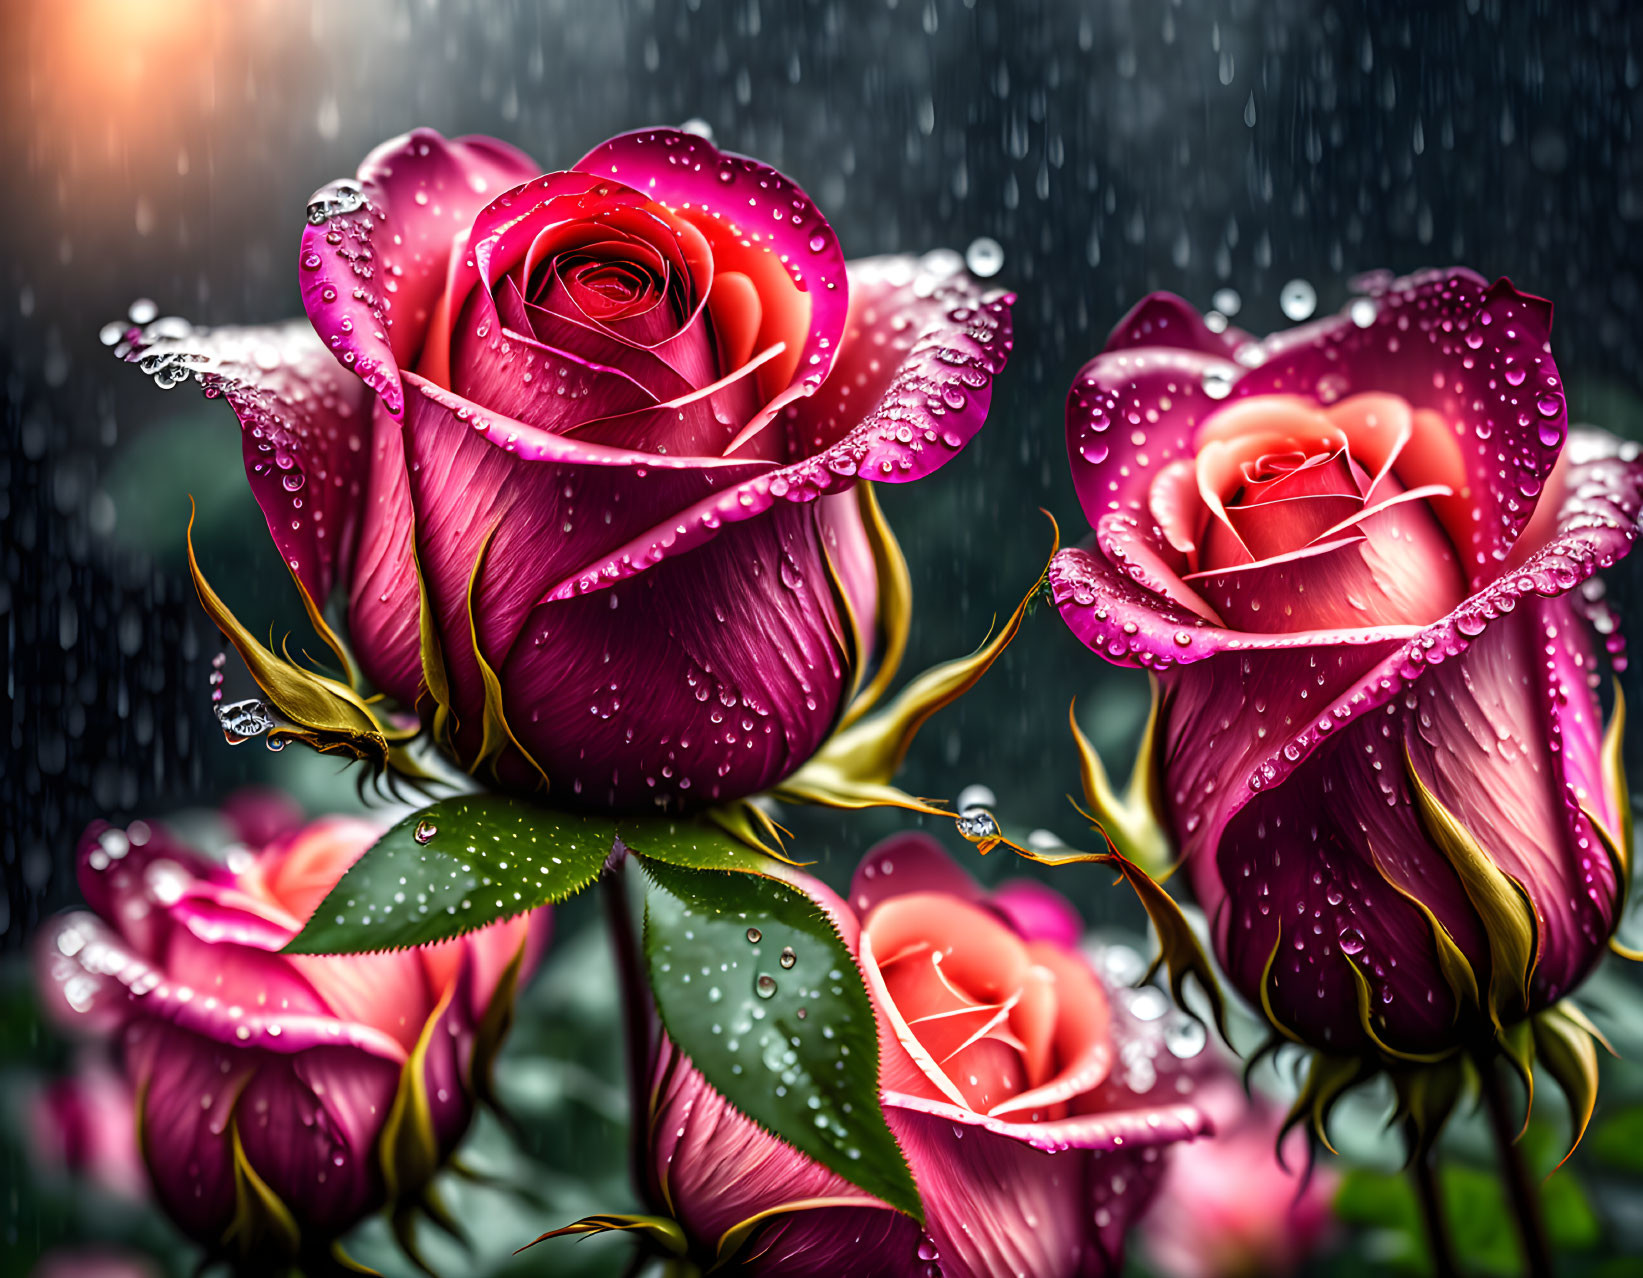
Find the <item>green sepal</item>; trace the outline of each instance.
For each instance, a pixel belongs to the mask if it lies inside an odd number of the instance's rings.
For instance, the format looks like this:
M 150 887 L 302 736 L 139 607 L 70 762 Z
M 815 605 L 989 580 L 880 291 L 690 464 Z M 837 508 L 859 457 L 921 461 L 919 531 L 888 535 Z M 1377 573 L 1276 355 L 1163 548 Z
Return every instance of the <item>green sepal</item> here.
M 1158 680 L 1153 676 L 1148 717 L 1123 796 L 1114 790 L 1100 755 L 1076 723 L 1076 702 L 1069 705 L 1068 720 L 1078 753 L 1082 790 L 1090 813 L 1115 849 L 1152 875 L 1163 876 L 1172 860 L 1172 844 L 1160 818 L 1161 777 L 1157 754 L 1157 733 L 1161 700 Z
M 1529 1004 L 1531 977 L 1538 958 L 1539 926 L 1535 911 L 1523 887 L 1494 863 L 1458 817 L 1451 813 L 1424 783 L 1406 749 L 1405 769 L 1421 824 L 1434 845 L 1454 869 L 1469 900 L 1479 917 L 1489 943 L 1491 959 L 1487 1010 L 1497 1032 L 1504 1033 L 1505 1025 L 1523 1016 Z
M 1571 1003 L 1565 1001 L 1540 1014 L 1532 1022 L 1535 1054 L 1563 1091 L 1569 1108 L 1572 1128 L 1569 1148 L 1557 1165 L 1559 1169 L 1571 1157 L 1585 1135 L 1595 1111 L 1599 1080 L 1597 1045 L 1600 1041 L 1584 1015 Z
M 666 1216 L 608 1213 L 585 1217 L 566 1226 L 543 1233 L 524 1247 L 520 1251 L 550 1239 L 568 1236 L 581 1236 L 611 1232 L 623 1232 L 636 1235 L 662 1254 L 674 1257 L 682 1257 L 688 1254 L 688 1240 L 678 1222 Z
M 897 674 L 907 645 L 911 627 L 912 600 L 911 579 L 907 562 L 878 502 L 872 482 L 857 483 L 855 491 L 865 533 L 873 554 L 876 580 L 877 626 L 883 637 L 883 651 L 871 681 L 853 695 L 839 723 L 839 729 L 847 728 L 880 701 Z M 835 586 L 848 611 L 848 593 Z M 859 684 L 861 671 L 858 667 L 856 677 Z
M 968 656 L 940 664 L 914 677 L 884 708 L 835 732 L 808 761 L 776 786 L 772 793 L 782 800 L 850 809 L 892 805 L 931 815 L 954 816 L 929 802 L 907 795 L 891 784 L 920 728 L 931 716 L 969 690 L 996 661 L 1019 630 L 1029 604 L 1040 593 L 1048 566 L 997 634 Z M 1051 558 L 1059 547 L 1059 532 L 1056 528 Z
M 354 688 L 301 666 L 262 643 L 242 624 L 205 578 L 192 545 L 192 513 L 186 541 L 189 570 L 202 608 L 236 650 L 272 708 L 287 722 L 270 731 L 271 740 L 297 739 L 323 753 L 342 753 L 370 763 L 381 772 L 390 766 L 391 746 L 414 738 L 417 729 L 389 727 L 378 720 L 367 703 Z
M 295 1258 L 302 1250 L 301 1232 L 291 1211 L 253 1168 L 245 1154 L 236 1117 L 230 1117 L 229 1123 L 235 1195 L 234 1216 L 223 1237 L 224 1246 L 243 1257 L 251 1257 L 272 1246 L 283 1256 Z
M 722 871 L 783 877 L 785 867 L 792 863 L 750 846 L 735 833 L 715 823 L 658 817 L 654 818 L 623 818 L 617 822 L 617 834 L 624 846 L 639 857 L 689 869 Z

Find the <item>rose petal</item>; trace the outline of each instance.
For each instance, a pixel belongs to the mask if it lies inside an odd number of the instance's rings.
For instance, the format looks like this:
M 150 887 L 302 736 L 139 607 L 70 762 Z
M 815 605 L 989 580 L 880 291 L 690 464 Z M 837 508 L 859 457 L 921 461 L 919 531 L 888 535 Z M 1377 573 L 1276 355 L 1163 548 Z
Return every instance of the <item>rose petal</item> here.
M 984 897 L 982 890 L 930 834 L 915 831 L 894 835 L 874 845 L 858 865 L 850 884 L 847 899 L 859 917 L 864 917 L 881 902 L 909 892 L 940 893 L 964 902 L 979 903 Z
M 1533 982 L 1548 1005 L 1577 984 L 1612 930 L 1617 907 L 1614 868 L 1578 805 L 1583 802 L 1605 817 L 1613 808 L 1601 782 L 1602 711 L 1592 688 L 1599 671 L 1588 644 L 1588 628 L 1567 596 L 1552 600 L 1525 599 L 1513 617 L 1489 626 L 1459 657 L 1436 666 L 1411 689 L 1419 704 L 1404 713 L 1403 741 L 1424 784 L 1468 829 L 1489 858 L 1525 889 L 1538 914 L 1538 955 Z
M 1396 281 L 1369 302 L 1374 315 L 1364 324 L 1365 308 L 1356 303 L 1340 314 L 1270 337 L 1238 357 L 1256 366 L 1239 378 L 1232 392 L 1238 397 L 1276 393 L 1313 395 L 1326 400 L 1364 392 L 1388 392 L 1450 424 L 1464 457 L 1467 485 L 1456 493 L 1473 513 L 1466 515 L 1467 541 L 1457 546 L 1473 589 L 1493 578 L 1533 509 L 1536 495 L 1555 464 L 1568 427 L 1562 383 L 1548 349 L 1551 303 L 1516 291 L 1505 278 L 1490 285 L 1469 270 L 1428 271 Z
M 446 281 L 453 240 L 493 196 L 541 172 L 527 156 L 494 138 L 470 137 L 448 140 L 430 129 L 419 129 L 378 146 L 361 164 L 355 181 L 330 184 L 315 194 L 300 250 L 300 277 L 305 308 L 314 328 L 341 363 L 379 394 L 393 415 L 400 414 L 404 398 L 398 373 L 412 366 Z
M 1039 1278 L 1070 1278 L 1094 1270 L 1094 1246 L 1084 1201 L 1089 1156 L 1075 1150 L 1053 1154 L 975 1126 L 955 1128 L 944 1112 L 929 1113 L 888 1096 L 886 1113 L 897 1138 L 918 1173 L 927 1226 L 943 1273 L 975 1276 L 1029 1274 Z
M 809 757 L 830 730 L 852 674 L 846 667 L 845 629 L 823 553 L 822 508 L 814 504 L 773 509 L 765 519 L 727 526 L 710 546 L 668 557 L 643 575 L 596 594 L 542 603 L 530 612 L 507 651 L 493 656 L 510 708 L 510 728 L 567 801 L 650 808 L 661 802 L 707 803 L 764 789 Z M 503 562 L 485 573 L 485 590 L 505 601 L 525 598 L 545 556 L 527 537 L 516 543 L 532 556 L 511 579 Z M 665 474 L 658 471 L 645 480 L 635 503 L 666 501 Z M 617 510 L 653 518 L 654 506 Z M 487 602 L 483 634 L 497 626 Z M 592 520 L 597 511 L 572 506 L 575 516 Z
M 1235 359 L 1226 359 L 1200 340 L 1187 347 L 1116 345 L 1081 370 L 1067 402 L 1068 448 L 1080 501 L 1093 527 L 1109 511 L 1143 511 L 1152 477 L 1171 462 L 1194 455 L 1199 430 L 1228 396 L 1302 395 L 1329 402 L 1362 392 L 1389 392 L 1453 425 L 1466 464 L 1467 486 L 1456 497 L 1482 513 L 1464 523 L 1472 532 L 1461 551 L 1473 588 L 1492 577 L 1533 508 L 1535 497 L 1555 461 L 1567 424 L 1560 383 L 1546 347 L 1550 305 L 1516 292 L 1505 280 L 1490 287 L 1472 273 L 1458 269 L 1401 279 L 1372 301 L 1362 299 L 1342 314 L 1238 348 Z M 1406 485 L 1429 481 L 1405 475 Z
M 377 1175 L 375 1141 L 393 1101 L 400 1071 L 396 1064 L 345 1048 L 320 1046 L 283 1062 L 259 1061 L 235 1107 L 235 1121 L 247 1162 L 282 1201 L 294 1209 L 306 1230 L 318 1238 L 346 1229 L 373 1205 Z
M 766 467 L 761 463 L 708 462 L 654 456 L 568 439 L 485 410 L 412 374 L 406 374 L 405 444 L 422 572 L 439 631 L 458 720 L 477 742 L 482 720 L 483 688 L 469 632 L 468 590 L 482 546 L 495 529 L 486 554 L 482 588 L 475 591 L 476 619 L 488 661 L 499 669 L 534 606 L 557 581 L 582 570 L 641 528 L 653 527 L 661 512 L 686 508 L 702 494 L 729 487 Z
M 852 265 L 852 316 L 833 375 L 816 395 L 790 406 L 784 417 L 788 455 L 804 459 L 744 481 L 734 490 L 717 492 L 630 541 L 602 561 L 555 585 L 549 597 L 562 598 L 599 589 L 641 571 L 664 555 L 676 555 L 709 539 L 720 526 L 760 515 L 778 501 L 801 503 L 850 487 L 857 478 L 907 483 L 934 471 L 958 452 L 983 423 L 991 397 L 991 378 L 1002 369 L 1010 348 L 1010 295 L 984 292 L 941 254 L 924 259 L 877 259 Z
M 372 443 L 368 478 L 361 508 L 359 543 L 349 583 L 348 636 L 357 661 L 373 683 L 406 708 L 415 705 L 423 686 L 419 591 L 413 545 L 414 513 L 405 461 L 402 425 L 379 399 L 372 407 Z
M 127 334 L 117 352 L 167 385 L 192 374 L 210 397 L 225 397 L 240 421 L 246 474 L 282 559 L 314 602 L 322 607 L 352 554 L 366 474 L 369 393 L 332 359 L 324 346 L 303 321 L 249 328 L 193 328 L 179 320 L 163 320 Z
M 1553 536 L 1518 566 L 1466 600 L 1455 611 L 1380 655 L 1375 663 L 1344 688 L 1313 699 L 1317 721 L 1309 727 L 1268 738 L 1275 744 L 1253 771 L 1260 776 L 1253 789 L 1276 783 L 1338 726 L 1379 708 L 1432 668 L 1463 651 L 1474 638 L 1527 597 L 1559 598 L 1627 553 L 1637 534 L 1639 517 L 1643 512 L 1643 464 L 1638 464 L 1638 446 L 1595 431 L 1579 431 L 1570 438 L 1568 483 Z
M 694 224 L 711 244 L 716 271 L 742 273 L 752 282 L 762 305 L 755 350 L 785 342 L 786 352 L 763 376 L 765 407 L 744 428 L 741 439 L 749 438 L 787 402 L 815 391 L 827 378 L 840 345 L 849 297 L 843 257 L 831 227 L 802 190 L 777 171 L 755 160 L 719 151 L 703 138 L 679 131 L 649 129 L 621 135 L 598 146 L 578 163 L 577 170 L 615 178 L 647 194 Z
M 712 1247 L 727 1230 L 753 1215 L 778 1204 L 816 1198 L 864 1198 L 862 1192 L 831 1171 L 765 1133 L 718 1094 L 670 1042 L 664 1041 L 653 1071 L 652 1145 L 648 1163 L 676 1217 L 689 1223 L 692 1233 Z M 876 1207 L 851 1211 L 851 1226 L 882 1230 Z M 808 1212 L 797 1228 L 826 1224 L 837 1229 L 843 1222 L 835 1216 L 813 1218 Z M 885 1208 L 883 1215 L 906 1221 L 909 1230 L 908 1253 L 917 1244 L 917 1225 Z M 821 1253 L 837 1262 L 840 1255 L 824 1245 Z M 805 1229 L 807 1240 L 824 1241 L 810 1229 Z

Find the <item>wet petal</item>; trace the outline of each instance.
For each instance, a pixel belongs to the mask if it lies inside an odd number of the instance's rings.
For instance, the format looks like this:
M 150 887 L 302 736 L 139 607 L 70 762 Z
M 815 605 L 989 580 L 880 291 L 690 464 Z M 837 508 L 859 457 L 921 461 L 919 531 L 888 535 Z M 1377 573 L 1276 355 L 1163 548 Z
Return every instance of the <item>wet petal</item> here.
M 1473 589 L 1493 578 L 1534 508 L 1536 497 L 1554 465 L 1568 429 L 1562 382 L 1548 349 L 1551 303 L 1519 292 L 1504 278 L 1491 285 L 1468 270 L 1424 271 L 1397 281 L 1370 300 L 1372 319 L 1356 303 L 1341 314 L 1272 336 L 1238 357 L 1254 366 L 1235 383 L 1237 396 L 1278 393 L 1312 395 L 1327 402 L 1364 392 L 1384 392 L 1401 397 L 1418 412 L 1428 410 L 1450 426 L 1464 461 L 1466 484 L 1455 491 L 1472 511 L 1463 524 L 1469 536 L 1457 548 Z M 1403 474 L 1405 485 L 1429 482 Z
M 407 373 L 405 445 L 421 567 L 442 640 L 456 716 L 471 735 L 480 729 L 483 687 L 469 632 L 468 593 L 480 552 L 493 532 L 475 599 L 475 619 L 488 662 L 499 669 L 533 609 L 568 575 L 574 578 L 636 534 L 710 494 L 768 468 L 765 464 L 673 459 L 575 441 L 501 416 Z M 701 597 L 720 598 L 722 585 Z M 597 652 L 582 652 L 581 660 L 597 660 Z M 642 565 L 653 568 L 665 556 L 659 555 Z M 610 600 L 601 598 L 595 606 L 609 610 Z
M 246 474 L 279 552 L 294 577 L 317 605 L 323 606 L 339 577 L 346 573 L 356 537 L 369 460 L 369 392 L 337 363 L 303 320 L 261 327 L 206 329 L 167 319 L 128 333 L 116 352 L 170 386 L 192 375 L 210 397 L 225 397 L 240 421 Z
M 728 526 L 709 545 L 664 558 L 643 575 L 590 595 L 543 602 L 530 612 L 509 651 L 497 663 L 510 709 L 511 728 L 567 801 L 649 809 L 658 803 L 706 804 L 755 792 L 785 776 L 813 753 L 831 728 L 854 673 L 846 667 L 845 627 L 823 552 L 822 509 L 816 505 L 779 507 L 760 520 Z M 664 475 L 652 473 L 630 513 L 652 518 Z M 518 600 L 500 563 L 497 578 L 487 573 L 487 592 Z M 540 541 L 517 571 L 541 571 Z
M 541 171 L 530 159 L 503 142 L 479 136 L 447 140 L 430 129 L 419 129 L 378 146 L 361 164 L 355 180 L 332 183 L 314 195 L 300 252 L 300 278 L 305 308 L 315 330 L 340 362 L 368 385 L 397 417 L 404 401 L 398 373 L 412 367 L 445 285 L 454 240 L 492 198 Z
M 621 135 L 598 146 L 578 163 L 576 169 L 629 184 L 697 226 L 712 248 L 715 271 L 742 274 L 752 283 L 761 305 L 755 350 L 784 343 L 784 357 L 772 363 L 761 380 L 763 409 L 743 430 L 741 439 L 749 438 L 785 404 L 818 388 L 828 376 L 839 349 L 850 295 L 843 257 L 832 229 L 804 192 L 777 171 L 753 159 L 719 151 L 703 138 L 678 131 L 649 129 Z

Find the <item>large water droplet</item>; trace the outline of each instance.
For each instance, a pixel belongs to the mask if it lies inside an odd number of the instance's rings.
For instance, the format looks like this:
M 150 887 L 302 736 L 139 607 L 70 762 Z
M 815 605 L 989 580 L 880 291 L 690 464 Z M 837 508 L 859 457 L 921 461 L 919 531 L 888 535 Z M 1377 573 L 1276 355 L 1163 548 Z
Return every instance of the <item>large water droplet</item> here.
M 1279 300 L 1280 307 L 1286 317 L 1295 322 L 1304 321 L 1314 313 L 1317 302 L 1316 291 L 1307 280 L 1297 278 L 1287 282 L 1280 291 Z
M 418 822 L 413 832 L 413 837 L 416 843 L 423 845 L 428 844 L 437 833 L 437 827 L 428 821 L 424 820 Z
M 995 275 L 1002 268 L 1004 260 L 1004 252 L 1001 245 L 991 237 L 983 236 L 974 240 L 966 250 L 965 257 L 966 264 L 971 273 L 982 279 Z
M 272 728 L 275 722 L 269 707 L 259 699 L 252 698 L 215 707 L 215 713 L 226 738 L 230 744 L 239 744 L 248 739 L 262 736 Z
M 774 977 L 766 973 L 761 973 L 755 980 L 755 993 L 762 999 L 771 999 L 777 991 L 777 983 Z

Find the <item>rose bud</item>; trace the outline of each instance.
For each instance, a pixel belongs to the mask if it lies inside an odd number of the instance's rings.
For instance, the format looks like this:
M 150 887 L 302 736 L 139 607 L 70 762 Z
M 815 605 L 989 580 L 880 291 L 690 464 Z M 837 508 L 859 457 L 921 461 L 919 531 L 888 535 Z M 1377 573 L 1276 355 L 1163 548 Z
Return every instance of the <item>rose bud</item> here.
M 927 835 L 910 834 L 882 842 L 861 862 L 845 902 L 805 875 L 795 880 L 829 911 L 858 960 L 879 1020 L 881 1092 L 885 1116 L 908 1161 L 925 1209 L 926 1229 L 813 1162 L 736 1111 L 665 1037 L 653 1068 L 650 1164 L 652 1200 L 669 1206 L 692 1257 L 705 1269 L 734 1256 L 737 1272 L 791 1276 L 865 1272 L 967 1278 L 1029 1274 L 1039 1278 L 1119 1272 L 1124 1233 L 1149 1201 L 1170 1145 L 1210 1129 L 1192 1098 L 1188 1064 L 1164 1045 L 1172 1019 L 1158 990 L 1115 990 L 1077 946 L 1082 924 L 1067 902 L 1035 883 L 986 894 Z M 1174 1040 L 1183 1058 L 1203 1047 L 1202 1035 Z
M 705 807 L 763 790 L 795 772 L 837 727 L 883 627 L 888 661 L 898 654 L 906 607 L 899 553 L 862 479 L 899 483 L 919 479 L 954 457 L 980 427 L 1011 345 L 1010 297 L 968 278 L 954 253 L 845 262 L 833 230 L 805 193 L 774 169 L 687 133 L 655 128 L 610 139 L 564 171 L 549 173 L 503 142 L 418 131 L 379 146 L 351 179 L 326 186 L 310 205 L 298 271 L 309 324 L 205 332 L 174 320 L 126 332 L 118 350 L 170 385 L 193 373 L 239 413 L 249 480 L 316 625 L 349 660 L 320 613 L 335 585 L 346 589 L 349 643 L 373 686 L 420 713 L 433 738 L 467 769 L 563 804 L 619 809 Z M 348 687 L 293 671 L 256 645 L 202 581 L 201 598 L 248 659 L 290 735 L 386 761 L 403 736 Z
M 1249 1095 L 1229 1076 L 1201 1085 L 1194 1098 L 1215 1122 L 1215 1136 L 1196 1145 L 1188 1156 L 1172 1158 L 1140 1229 L 1149 1266 L 1167 1278 L 1278 1278 L 1294 1272 L 1326 1243 L 1333 1221 L 1331 1206 L 1339 1177 L 1325 1167 L 1309 1165 L 1303 1133 L 1294 1130 L 1278 1145 L 1283 1112 L 1262 1097 Z
M 1159 770 L 1159 806 L 1228 976 L 1280 1032 L 1343 1060 L 1412 1061 L 1505 1041 L 1521 1059 L 1526 1021 L 1577 987 L 1613 934 L 1624 893 L 1630 810 L 1619 766 L 1619 709 L 1605 743 L 1592 619 L 1610 629 L 1594 574 L 1629 551 L 1643 504 L 1643 474 L 1634 447 L 1593 431 L 1568 432 L 1562 382 L 1549 350 L 1550 304 L 1459 269 L 1381 282 L 1338 315 L 1258 341 L 1211 329 L 1178 298 L 1154 294 L 1130 313 L 1074 382 L 1067 409 L 1069 455 L 1094 542 L 1059 554 L 1050 574 L 1055 602 L 1076 636 L 1107 660 L 1152 671 L 1161 689 L 1146 767 Z M 1565 1028 L 1557 1011 L 1536 1018 L 1533 1037 Z M 1569 1056 L 1554 1046 L 1544 1054 L 1560 1077 Z
M 183 1231 L 226 1260 L 275 1255 L 288 1261 L 317 1260 L 361 1217 L 389 1203 L 406 1244 L 414 1207 L 431 1205 L 428 1182 L 465 1131 L 507 1024 L 514 990 L 546 935 L 546 913 L 517 918 L 435 947 L 336 958 L 280 954 L 318 902 L 381 831 L 363 820 L 326 817 L 293 831 L 255 852 L 237 846 L 219 863 L 181 844 L 161 826 L 93 824 L 80 844 L 79 883 L 92 912 L 62 915 L 44 930 L 37 955 L 50 1010 L 67 1024 L 106 1035 L 117 1047 L 136 1107 L 139 1148 L 159 1203 Z

